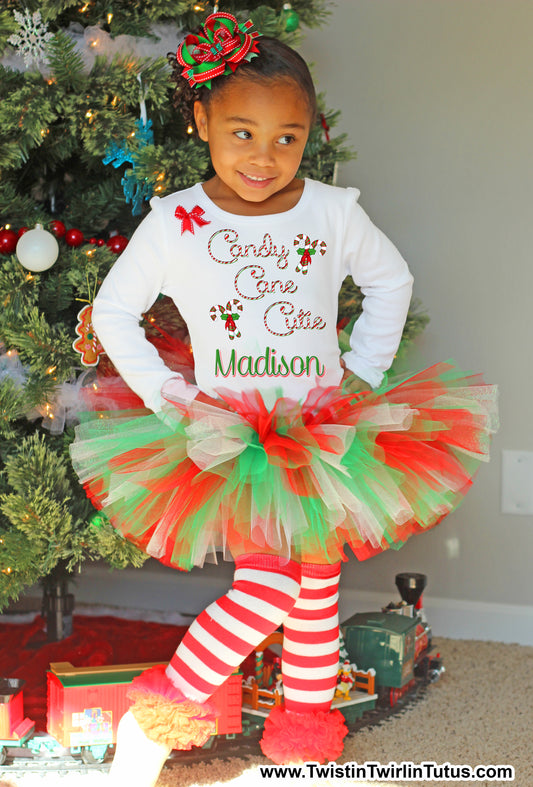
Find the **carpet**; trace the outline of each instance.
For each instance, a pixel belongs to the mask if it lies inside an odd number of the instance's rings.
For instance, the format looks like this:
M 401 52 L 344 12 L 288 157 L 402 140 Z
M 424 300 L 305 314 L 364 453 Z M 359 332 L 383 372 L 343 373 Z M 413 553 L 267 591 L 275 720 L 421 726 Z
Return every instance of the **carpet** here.
M 511 765 L 515 770 L 514 787 L 533 787 L 532 733 L 533 729 L 533 647 L 498 643 L 436 638 L 435 643 L 444 658 L 446 671 L 439 681 L 429 687 L 423 698 L 378 726 L 366 727 L 349 735 L 338 765 L 371 763 L 414 763 L 434 762 L 438 765 Z M 112 616 L 92 617 L 75 616 L 74 635 L 61 643 L 45 643 L 40 617 L 24 625 L 0 625 L 0 666 L 3 675 L 25 678 L 28 682 L 25 692 L 26 713 L 42 727 L 45 707 L 44 677 L 48 662 L 69 660 L 76 665 L 168 660 L 186 627 L 133 620 L 120 622 L 121 635 L 112 636 L 117 619 Z M 259 767 L 269 763 L 258 751 L 250 756 L 213 759 L 186 764 L 178 757 L 167 762 L 156 787 L 195 787 L 200 784 L 221 787 L 242 787 L 303 784 L 327 787 L 361 784 L 376 787 L 412 787 L 418 785 L 476 784 L 489 787 L 510 783 L 502 780 L 453 781 L 386 777 L 363 780 L 332 773 L 301 779 L 264 777 Z M 0 787 L 57 787 L 104 787 L 107 778 L 102 774 L 92 774 L 64 779 L 31 775 L 12 777 L 4 771 L 0 778 Z
M 533 647 L 490 642 L 436 638 L 435 643 L 444 658 L 446 671 L 439 681 L 429 687 L 423 698 L 399 714 L 374 727 L 361 729 L 346 738 L 344 753 L 337 763 L 422 763 L 482 765 L 512 765 L 515 771 L 514 787 L 533 787 Z M 356 784 L 372 787 L 412 787 L 423 784 L 442 787 L 452 784 L 474 784 L 478 787 L 499 787 L 510 782 L 499 780 L 456 781 L 408 779 L 355 781 L 351 778 L 320 778 L 302 781 L 266 779 L 260 776 L 259 765 L 268 763 L 265 758 L 258 756 L 237 761 L 199 764 L 194 766 L 180 766 L 178 761 L 170 762 L 161 775 L 157 787 L 192 787 L 196 785 L 210 785 L 218 787 L 251 787 L 257 785 L 286 787 L 290 784 L 309 785 L 316 787 L 338 787 Z

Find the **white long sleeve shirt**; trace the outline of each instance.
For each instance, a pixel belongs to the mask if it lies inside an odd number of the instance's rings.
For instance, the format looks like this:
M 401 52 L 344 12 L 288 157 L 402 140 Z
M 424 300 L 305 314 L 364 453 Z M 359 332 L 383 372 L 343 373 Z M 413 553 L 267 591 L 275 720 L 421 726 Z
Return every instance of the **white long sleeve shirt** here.
M 267 402 L 280 395 L 302 400 L 312 387 L 338 385 L 342 377 L 336 325 L 339 287 L 349 274 L 364 293 L 363 312 L 355 324 L 350 340 L 351 350 L 342 356 L 348 368 L 375 388 L 391 364 L 399 344 L 411 297 L 412 277 L 402 256 L 359 206 L 357 189 L 335 187 L 307 179 L 299 203 L 284 213 L 262 216 L 240 216 L 223 211 L 207 197 L 201 184 L 152 201 L 150 214 L 144 219 L 103 283 L 93 306 L 93 324 L 100 341 L 124 380 L 154 412 L 161 408 L 161 388 L 174 374 L 147 340 L 139 321 L 161 293 L 172 298 L 187 324 L 194 355 L 197 386 L 208 395 L 217 396 L 217 390 L 261 390 Z

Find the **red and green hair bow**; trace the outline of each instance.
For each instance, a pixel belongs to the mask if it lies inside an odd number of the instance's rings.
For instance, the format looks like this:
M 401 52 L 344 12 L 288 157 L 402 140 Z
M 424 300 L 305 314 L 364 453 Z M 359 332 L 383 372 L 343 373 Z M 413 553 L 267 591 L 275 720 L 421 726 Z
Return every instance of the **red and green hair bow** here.
M 241 61 L 249 61 L 259 53 L 255 39 L 261 34 L 251 30 L 253 24 L 250 20 L 240 25 L 236 18 L 228 13 L 219 12 L 210 15 L 205 21 L 202 32 L 198 34 L 189 33 L 176 51 L 177 62 L 184 67 L 182 74 L 192 87 L 211 86 L 211 80 L 219 76 L 233 73 Z

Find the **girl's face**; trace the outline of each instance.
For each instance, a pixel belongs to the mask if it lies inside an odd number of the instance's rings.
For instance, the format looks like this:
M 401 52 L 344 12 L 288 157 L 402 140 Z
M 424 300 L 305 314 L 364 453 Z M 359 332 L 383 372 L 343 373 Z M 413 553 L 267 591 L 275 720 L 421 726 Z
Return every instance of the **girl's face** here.
M 303 184 L 295 178 L 304 151 L 311 125 L 311 114 L 305 93 L 291 80 L 277 80 L 266 84 L 247 79 L 234 79 L 213 98 L 207 107 L 198 100 L 194 106 L 196 124 L 200 138 L 208 143 L 212 162 L 216 175 L 207 185 L 206 192 L 219 206 L 230 212 L 265 214 L 283 211 L 297 203 Z

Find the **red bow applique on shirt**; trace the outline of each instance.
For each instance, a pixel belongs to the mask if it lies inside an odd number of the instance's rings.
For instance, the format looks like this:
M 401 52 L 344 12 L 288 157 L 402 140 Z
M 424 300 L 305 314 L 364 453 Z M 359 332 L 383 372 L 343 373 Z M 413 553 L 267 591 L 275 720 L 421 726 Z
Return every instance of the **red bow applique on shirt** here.
M 202 218 L 205 212 L 201 207 L 197 205 L 188 213 L 183 206 L 179 205 L 175 211 L 175 217 L 182 222 L 181 229 L 182 236 L 187 230 L 194 234 L 194 222 L 200 227 L 210 223 L 211 222 Z

